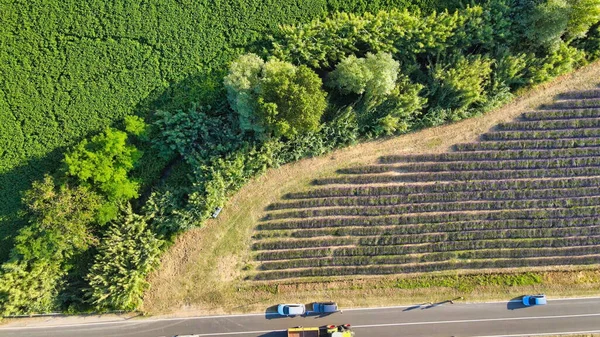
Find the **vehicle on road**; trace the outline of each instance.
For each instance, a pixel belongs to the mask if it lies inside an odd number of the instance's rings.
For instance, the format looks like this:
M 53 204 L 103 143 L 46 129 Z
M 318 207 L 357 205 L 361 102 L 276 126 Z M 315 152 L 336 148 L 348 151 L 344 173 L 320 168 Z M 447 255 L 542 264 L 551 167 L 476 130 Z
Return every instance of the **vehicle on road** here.
M 544 305 L 547 304 L 546 296 L 543 294 L 540 294 L 536 295 L 529 295 L 523 296 L 522 301 L 523 305 L 528 306 Z
M 329 325 L 322 327 L 297 327 L 288 329 L 288 337 L 354 337 L 354 331 L 352 331 L 350 324 L 338 325 L 340 326 L 333 325 Z
M 317 302 L 312 305 L 312 311 L 313 313 L 322 314 L 334 313 L 339 311 L 337 303 L 333 302 Z
M 281 315 L 286 316 L 291 316 L 304 315 L 306 311 L 305 306 L 304 304 L 279 304 L 277 308 L 277 312 Z

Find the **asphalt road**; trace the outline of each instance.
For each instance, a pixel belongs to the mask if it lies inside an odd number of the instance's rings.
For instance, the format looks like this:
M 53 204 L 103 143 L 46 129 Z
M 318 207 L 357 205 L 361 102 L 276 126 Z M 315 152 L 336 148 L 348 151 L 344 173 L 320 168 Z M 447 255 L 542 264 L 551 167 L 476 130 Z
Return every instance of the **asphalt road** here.
M 291 318 L 268 314 L 242 315 L 163 319 L 132 319 L 128 321 L 95 323 L 66 326 L 48 327 L 0 328 L 0 337 L 47 337 L 52 336 L 73 337 L 170 337 L 178 335 L 193 334 L 198 336 L 269 337 L 286 336 L 285 328 L 296 326 L 317 326 L 349 323 L 353 325 L 357 337 L 444 336 L 519 336 L 543 334 L 600 332 L 600 298 L 586 298 L 584 299 L 549 299 L 547 305 L 536 307 L 524 307 L 516 301 L 498 303 L 421 305 L 419 306 L 345 310 L 325 317 L 313 316 Z

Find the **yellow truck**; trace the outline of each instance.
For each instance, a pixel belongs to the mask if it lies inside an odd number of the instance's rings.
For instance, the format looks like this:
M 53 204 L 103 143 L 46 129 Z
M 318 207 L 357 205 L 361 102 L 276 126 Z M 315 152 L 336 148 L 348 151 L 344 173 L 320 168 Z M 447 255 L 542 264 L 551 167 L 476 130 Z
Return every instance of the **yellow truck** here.
M 330 325 L 322 327 L 297 327 L 288 329 L 288 337 L 354 337 L 354 332 L 349 324 L 346 324 L 338 326 L 334 325 Z

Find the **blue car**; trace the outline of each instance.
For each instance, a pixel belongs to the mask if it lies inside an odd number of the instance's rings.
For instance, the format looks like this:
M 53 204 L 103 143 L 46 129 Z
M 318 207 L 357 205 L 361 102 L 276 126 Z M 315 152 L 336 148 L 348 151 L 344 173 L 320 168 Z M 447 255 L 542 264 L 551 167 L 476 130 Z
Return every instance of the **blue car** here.
M 530 306 L 543 305 L 547 304 L 546 296 L 544 294 L 541 294 L 537 295 L 527 295 L 523 297 L 522 301 L 524 306 Z
M 339 311 L 338 306 L 335 302 L 318 302 L 313 304 L 312 308 L 312 312 L 320 314 L 327 314 L 334 313 Z

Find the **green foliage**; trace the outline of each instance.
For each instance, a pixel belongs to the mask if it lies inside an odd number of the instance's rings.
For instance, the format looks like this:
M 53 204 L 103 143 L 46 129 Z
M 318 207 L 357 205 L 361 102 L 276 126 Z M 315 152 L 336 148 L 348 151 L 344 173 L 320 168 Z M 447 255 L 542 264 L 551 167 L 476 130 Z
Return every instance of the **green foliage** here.
M 280 26 L 271 39 L 273 44 L 273 55 L 281 59 L 309 65 L 315 68 L 326 68 L 332 66 L 351 54 L 364 55 L 368 52 L 374 53 L 385 52 L 390 52 L 399 56 L 399 60 L 407 65 L 414 63 L 414 55 L 422 53 L 438 53 L 446 48 L 445 42 L 450 38 L 463 19 L 457 14 L 451 14 L 447 12 L 435 13 L 423 16 L 417 11 L 412 12 L 395 10 L 383 11 L 373 14 L 356 15 L 347 13 L 336 13 L 331 17 L 324 20 L 314 20 L 308 24 L 294 26 L 288 25 Z
M 569 43 L 575 39 L 584 37 L 590 28 L 600 20 L 600 4 L 595 0 L 549 0 L 538 3 L 533 9 L 530 16 L 524 20 L 523 24 L 529 26 L 526 32 L 526 36 L 534 46 L 546 48 L 550 50 L 555 50 L 562 41 Z
M 207 113 L 207 108 L 193 106 L 186 111 L 178 110 L 174 112 L 162 111 L 157 111 L 155 115 L 155 120 L 152 124 L 156 131 L 156 136 L 152 138 L 153 145 L 159 152 L 162 157 L 169 158 L 176 154 L 181 156 L 185 159 L 199 152 L 202 157 L 209 158 L 213 156 L 221 156 L 237 148 L 241 141 L 234 130 L 233 123 L 225 118 L 209 116 Z
M 16 238 L 16 243 L 11 252 L 11 259 L 2 265 L 0 276 L 0 311 L 3 315 L 16 314 L 42 313 L 54 310 L 58 307 L 57 295 L 63 286 L 64 277 L 73 267 L 73 259 L 96 241 L 93 232 L 93 225 L 97 210 L 101 207 L 101 198 L 84 187 L 71 188 L 67 186 L 56 187 L 53 179 L 47 175 L 43 181 L 35 182 L 24 198 L 24 203 L 28 205 L 29 225 L 20 231 Z
M 309 131 L 313 131 L 317 129 L 320 123 L 320 119 L 326 108 L 326 94 L 322 89 L 322 81 L 315 72 L 303 65 L 296 67 L 290 63 L 272 60 L 264 64 L 263 71 L 263 76 L 257 89 L 258 93 L 258 107 L 257 114 L 263 125 L 275 136 L 291 137 Z
M 0 259 L 4 261 L 12 244 L 5 236 L 13 235 L 24 222 L 15 215 L 20 207 L 20 193 L 29 188 L 31 183 L 59 166 L 62 159 L 61 149 L 74 145 L 82 139 L 100 131 L 128 115 L 135 114 L 143 117 L 148 111 L 185 109 L 193 102 L 212 105 L 223 98 L 222 77 L 228 63 L 242 53 L 246 47 L 254 46 L 279 24 L 290 24 L 309 21 L 335 10 L 373 11 L 410 5 L 404 0 L 353 1 L 321 0 L 298 1 L 244 0 L 201 2 L 170 0 L 112 2 L 89 0 L 83 7 L 80 1 L 34 0 L 5 2 L 0 5 L 2 27 L 0 34 L 0 72 L 2 76 L 0 87 L 0 238 Z
M 330 74 L 329 81 L 330 86 L 338 89 L 343 93 L 365 94 L 367 98 L 389 95 L 395 86 L 400 66 L 398 62 L 393 59 L 391 53 L 381 53 L 375 54 L 367 53 L 366 58 L 358 58 L 352 55 L 342 60 Z
M 147 131 L 147 126 L 143 119 L 138 116 L 132 115 L 124 117 L 125 131 L 126 129 L 127 133 L 137 136 L 145 136 Z
M 531 26 L 527 33 L 527 36 L 535 46 L 543 46 L 554 50 L 560 42 L 569 22 L 570 12 L 570 7 L 567 0 L 548 0 L 537 5 L 530 19 Z
M 112 202 L 124 201 L 138 196 L 138 183 L 130 179 L 127 174 L 134 166 L 142 154 L 133 146 L 127 144 L 127 133 L 115 129 L 107 128 L 104 132 L 92 137 L 90 141 L 84 140 L 77 145 L 70 153 L 65 154 L 64 161 L 67 167 L 67 175 L 74 177 L 80 184 L 94 188 L 101 192 Z
M 484 90 L 489 78 L 491 71 L 491 60 L 477 56 L 475 57 L 462 57 L 462 56 L 444 65 L 439 63 L 430 69 L 431 77 L 432 81 L 429 87 L 429 95 L 431 106 L 447 109 L 451 109 L 462 110 L 467 109 L 474 104 L 479 103 L 485 100 L 485 95 Z
M 423 86 L 418 84 L 414 84 L 404 75 L 398 76 L 400 65 L 389 53 L 381 53 L 375 54 L 367 53 L 366 58 L 358 58 L 352 55 L 342 60 L 330 74 L 328 84 L 331 87 L 335 88 L 344 94 L 353 94 L 362 95 L 355 107 L 358 123 L 362 133 L 368 137 L 373 137 L 408 132 L 413 126 L 413 116 L 418 114 L 426 101 L 418 95 Z
M 386 96 L 365 101 L 363 106 L 358 108 L 363 111 L 359 115 L 359 123 L 362 127 L 362 133 L 368 137 L 377 137 L 383 135 L 388 135 L 405 133 L 415 128 L 419 116 L 427 100 L 419 95 L 424 86 L 420 84 L 414 84 L 405 76 L 401 76 L 390 93 Z
M 276 60 L 271 60 L 265 63 L 257 56 L 253 54 L 243 55 L 231 65 L 229 75 L 225 77 L 224 83 L 228 90 L 228 95 L 231 106 L 238 114 L 242 130 L 255 132 L 259 137 L 272 135 L 278 137 L 292 137 L 300 133 L 316 130 L 320 123 L 320 119 L 326 108 L 325 93 L 322 89 L 322 80 L 311 70 L 305 66 L 297 67 L 290 63 Z
M 585 37 L 591 27 L 600 21 L 600 3 L 596 0 L 570 0 L 569 2 L 571 6 L 570 11 L 570 17 L 566 29 L 566 41 L 570 41 L 577 38 L 581 38 Z
M 574 45 L 579 49 L 585 51 L 588 60 L 595 60 L 600 58 L 600 21 L 590 28 L 586 38 L 580 39 L 574 41 Z
M 56 297 L 62 284 L 61 281 L 65 274 L 58 261 L 44 259 L 31 261 L 19 260 L 11 260 L 4 263 L 1 268 L 0 285 L 0 315 L 4 316 L 9 315 L 43 313 L 50 312 L 56 309 L 58 305 Z
M 490 90 L 492 92 L 504 89 L 514 90 L 527 84 L 527 79 L 524 78 L 528 59 L 525 54 L 512 55 L 508 50 L 504 49 L 500 51 L 496 57 L 496 61 L 493 65 L 493 67 Z
M 242 55 L 231 63 L 228 74 L 223 81 L 228 93 L 228 99 L 233 110 L 237 112 L 239 119 L 240 128 L 245 131 L 252 131 L 258 134 L 264 133 L 265 129 L 256 113 L 257 108 L 256 93 L 264 63 L 264 61 L 257 55 L 251 53 Z
M 84 251 L 94 240 L 90 226 L 94 221 L 95 211 L 100 207 L 102 199 L 84 186 L 73 188 L 66 186 L 56 187 L 53 179 L 49 176 L 45 176 L 44 180 L 35 182 L 30 190 L 26 192 L 23 201 L 27 205 L 30 225 L 22 230 L 16 240 L 16 244 L 13 251 L 13 257 L 17 256 L 26 260 L 31 260 L 44 258 L 55 259 L 67 259 L 71 257 L 74 251 Z
M 542 283 L 542 276 L 538 273 L 524 273 L 520 274 L 493 274 L 471 275 L 443 276 L 425 276 L 413 278 L 403 278 L 397 280 L 395 287 L 403 289 L 412 289 L 438 287 L 454 288 L 463 291 L 469 291 L 478 286 L 500 285 L 511 286 L 528 286 Z
M 489 84 L 490 78 L 492 61 L 486 58 L 478 56 L 466 57 L 460 56 L 446 64 L 439 63 L 430 68 L 430 83 L 428 87 L 428 96 L 431 107 L 428 112 L 424 115 L 422 123 L 426 126 L 438 125 L 450 121 L 455 121 L 469 117 L 474 113 L 479 112 L 475 108 L 484 104 L 487 99 L 485 88 Z
M 154 234 L 148 230 L 145 217 L 133 213 L 129 205 L 121 217 L 108 228 L 98 248 L 98 253 L 88 275 L 90 287 L 89 294 L 91 303 L 99 310 L 134 310 L 141 305 L 143 292 L 148 286 L 146 276 L 155 268 L 158 263 L 163 241 L 156 238 Z
M 195 225 L 200 225 L 202 221 L 210 217 L 216 208 L 223 207 L 230 194 L 242 187 L 245 182 L 271 167 L 279 165 L 275 154 L 282 145 L 277 141 L 270 141 L 258 146 L 247 145 L 223 158 L 215 158 L 210 163 L 195 165 L 194 179 L 191 193 L 188 199 L 188 209 L 197 214 Z
M 151 194 L 143 209 L 144 213 L 147 217 L 153 219 L 150 223 L 150 227 L 154 233 L 168 237 L 169 235 L 190 229 L 198 225 L 198 221 L 195 212 L 189 212 L 185 207 L 184 199 L 181 193 L 175 193 L 169 190 L 164 190 L 155 191 Z
M 547 81 L 555 77 L 571 71 L 577 67 L 584 65 L 586 61 L 584 52 L 576 48 L 561 42 L 558 45 L 555 50 L 545 57 L 540 59 L 530 59 L 527 77 L 530 78 L 530 82 L 537 83 Z

